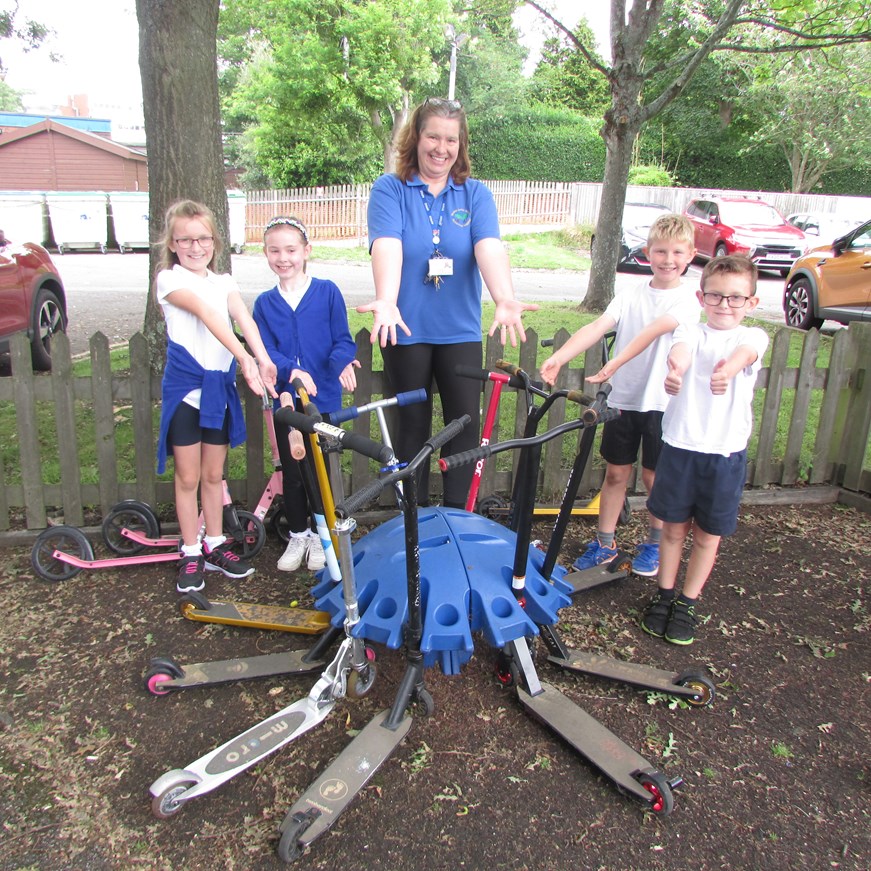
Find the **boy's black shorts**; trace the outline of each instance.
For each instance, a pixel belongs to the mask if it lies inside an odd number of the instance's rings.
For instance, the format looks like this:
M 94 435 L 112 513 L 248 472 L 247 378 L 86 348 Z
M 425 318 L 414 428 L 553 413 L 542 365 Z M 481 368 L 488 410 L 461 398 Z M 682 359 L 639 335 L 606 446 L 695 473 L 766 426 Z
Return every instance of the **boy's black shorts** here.
M 746 450 L 728 456 L 701 453 L 678 448 L 664 444 L 654 484 L 647 502 L 647 508 L 654 517 L 669 523 L 683 523 L 691 519 L 703 530 L 711 535 L 728 536 L 735 532 L 740 501 L 746 479 Z
M 632 465 L 636 462 L 640 445 L 642 452 L 642 467 L 655 471 L 662 447 L 662 425 L 663 411 L 623 411 L 620 416 L 604 424 L 600 453 L 607 463 L 614 465 Z

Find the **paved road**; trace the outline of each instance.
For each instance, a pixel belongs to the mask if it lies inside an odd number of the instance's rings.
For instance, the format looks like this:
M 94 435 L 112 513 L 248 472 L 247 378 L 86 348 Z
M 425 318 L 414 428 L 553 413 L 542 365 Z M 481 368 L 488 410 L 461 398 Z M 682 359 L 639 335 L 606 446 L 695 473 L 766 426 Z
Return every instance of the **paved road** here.
M 73 354 L 87 352 L 90 336 L 101 330 L 113 344 L 125 341 L 142 327 L 148 288 L 148 255 L 144 253 L 117 254 L 71 253 L 53 257 L 67 290 L 70 321 L 69 332 Z M 526 301 L 581 301 L 586 291 L 588 274 L 565 271 L 514 270 L 513 275 L 517 296 Z M 333 280 L 340 287 L 349 307 L 372 300 L 374 294 L 369 263 L 325 263 L 316 263 L 313 271 L 319 277 Z M 274 285 L 274 277 L 262 255 L 243 254 L 232 256 L 232 269 L 250 309 L 258 293 Z M 782 324 L 782 279 L 765 277 L 759 283 L 760 306 L 756 309 L 759 317 Z M 616 287 L 620 290 L 641 280 L 638 273 L 618 273 Z M 697 279 L 701 270 L 693 265 L 689 274 Z

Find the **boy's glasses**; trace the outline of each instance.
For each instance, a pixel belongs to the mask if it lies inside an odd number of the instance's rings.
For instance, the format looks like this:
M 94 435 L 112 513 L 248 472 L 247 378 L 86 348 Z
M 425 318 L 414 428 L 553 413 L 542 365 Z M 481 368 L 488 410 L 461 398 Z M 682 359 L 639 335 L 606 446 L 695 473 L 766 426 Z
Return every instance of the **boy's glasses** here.
M 745 306 L 750 297 L 739 295 L 734 295 L 726 296 L 722 294 L 714 292 L 705 292 L 703 295 L 704 302 L 709 305 L 716 306 L 720 305 L 723 299 L 726 299 L 730 308 L 741 308 Z
M 201 236 L 199 237 L 183 237 L 174 239 L 175 244 L 182 249 L 190 249 L 194 243 L 199 243 L 200 247 L 205 248 L 211 247 L 214 241 L 214 236 Z

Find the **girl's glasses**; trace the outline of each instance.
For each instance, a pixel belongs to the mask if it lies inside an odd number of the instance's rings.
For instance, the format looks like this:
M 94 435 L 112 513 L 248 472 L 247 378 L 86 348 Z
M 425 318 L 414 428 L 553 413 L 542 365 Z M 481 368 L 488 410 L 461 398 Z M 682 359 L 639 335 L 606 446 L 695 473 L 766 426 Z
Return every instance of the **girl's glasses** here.
M 192 247 L 194 243 L 198 243 L 201 248 L 207 248 L 213 245 L 214 240 L 214 236 L 202 236 L 198 237 L 183 237 L 174 239 L 175 244 L 182 249 L 188 249 Z

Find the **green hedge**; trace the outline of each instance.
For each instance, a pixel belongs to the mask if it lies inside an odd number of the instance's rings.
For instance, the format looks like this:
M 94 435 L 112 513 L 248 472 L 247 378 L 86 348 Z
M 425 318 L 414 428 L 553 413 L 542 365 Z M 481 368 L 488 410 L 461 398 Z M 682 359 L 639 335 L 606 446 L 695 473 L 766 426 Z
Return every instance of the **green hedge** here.
M 470 154 L 475 177 L 499 180 L 529 180 L 601 182 L 604 173 L 605 145 L 598 132 L 602 120 L 588 118 L 569 110 L 540 107 L 535 107 L 507 114 L 477 115 L 469 119 L 470 133 Z

